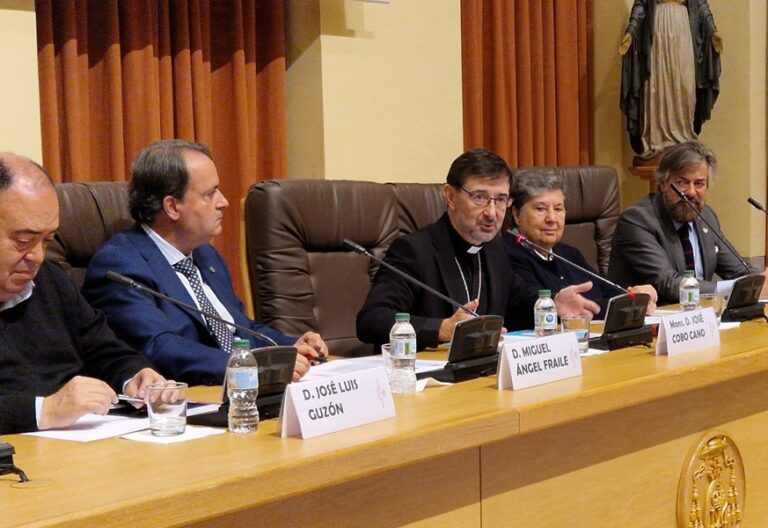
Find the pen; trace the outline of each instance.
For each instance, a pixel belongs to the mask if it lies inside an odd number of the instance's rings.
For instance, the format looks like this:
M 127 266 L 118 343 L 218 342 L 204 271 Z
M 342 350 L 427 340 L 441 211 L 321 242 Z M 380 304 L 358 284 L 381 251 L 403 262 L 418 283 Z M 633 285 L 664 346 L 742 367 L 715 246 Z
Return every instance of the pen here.
M 327 362 L 327 357 L 322 356 L 318 356 L 314 357 L 310 355 L 304 355 L 304 356 L 308 361 L 311 365 L 316 365 Z
M 118 399 L 124 401 L 132 403 L 145 403 L 143 399 L 138 397 L 130 396 L 123 394 L 118 394 Z

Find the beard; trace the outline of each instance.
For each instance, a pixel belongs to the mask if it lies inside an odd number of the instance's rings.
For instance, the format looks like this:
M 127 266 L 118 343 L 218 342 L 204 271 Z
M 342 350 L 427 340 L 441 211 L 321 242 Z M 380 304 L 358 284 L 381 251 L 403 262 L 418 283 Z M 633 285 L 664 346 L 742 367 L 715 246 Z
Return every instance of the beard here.
M 685 223 L 693 221 L 699 216 L 694 211 L 694 209 L 700 214 L 701 214 L 704 204 L 697 200 L 689 200 L 693 208 L 681 200 L 674 202 L 664 193 L 664 203 L 667 210 L 671 217 L 678 222 Z

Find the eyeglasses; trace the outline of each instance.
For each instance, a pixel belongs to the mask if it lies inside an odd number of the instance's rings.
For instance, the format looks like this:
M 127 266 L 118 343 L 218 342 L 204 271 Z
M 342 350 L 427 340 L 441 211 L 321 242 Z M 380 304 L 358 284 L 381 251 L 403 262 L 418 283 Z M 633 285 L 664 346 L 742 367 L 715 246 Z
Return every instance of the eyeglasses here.
M 505 209 L 510 207 L 512 203 L 512 199 L 506 195 L 501 195 L 494 197 L 489 196 L 485 191 L 469 191 L 460 186 L 456 186 L 468 195 L 470 200 L 475 206 L 485 208 L 493 202 L 495 209 Z

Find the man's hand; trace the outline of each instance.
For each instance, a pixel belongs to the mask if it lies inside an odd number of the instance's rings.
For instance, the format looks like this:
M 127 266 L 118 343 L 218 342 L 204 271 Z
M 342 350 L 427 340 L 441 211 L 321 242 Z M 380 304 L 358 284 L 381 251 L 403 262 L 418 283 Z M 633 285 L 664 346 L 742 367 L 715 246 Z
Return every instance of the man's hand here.
M 309 359 L 300 353 L 296 355 L 296 359 L 293 376 L 293 381 L 298 381 L 309 371 L 310 367 L 310 363 Z
M 118 403 L 117 395 L 106 383 L 98 379 L 81 376 L 75 376 L 55 393 L 44 398 L 39 423 L 39 430 L 64 427 L 72 424 L 85 414 L 92 413 L 104 415 L 109 411 L 110 405 Z
M 456 324 L 464 320 L 474 317 L 462 309 L 457 309 L 451 317 L 443 320 L 439 329 L 438 338 L 440 342 L 445 342 L 450 341 L 453 335 Z M 462 306 L 469 310 L 475 311 L 479 304 L 479 300 L 476 299 Z
M 630 286 L 628 289 L 629 292 L 634 293 L 643 293 L 648 294 L 650 298 L 648 304 L 647 313 L 650 314 L 656 310 L 657 306 L 658 296 L 657 292 L 653 286 L 648 284 L 642 284 L 644 285 Z
M 318 333 L 309 331 L 302 335 L 294 344 L 297 349 L 297 357 L 294 370 L 293 380 L 297 381 L 309 371 L 312 362 L 323 360 L 328 357 L 328 347 Z
M 624 56 L 629 49 L 632 43 L 632 37 L 630 33 L 625 33 L 619 48 L 619 52 L 620 56 Z
M 319 334 L 315 332 L 309 331 L 302 335 L 294 344 L 297 349 L 299 354 L 306 357 L 311 362 L 316 359 L 322 360 L 327 358 L 328 354 L 328 347 Z
M 137 373 L 126 385 L 124 389 L 125 394 L 129 396 L 133 396 L 144 399 L 146 395 L 145 387 L 152 384 L 166 382 L 165 378 L 151 368 L 144 368 Z M 134 404 L 138 409 L 144 405 L 140 403 Z
M 592 317 L 600 311 L 600 306 L 596 303 L 584 297 L 580 294 L 588 291 L 593 287 L 590 281 L 576 285 L 572 285 L 562 289 L 554 298 L 558 314 L 562 317 Z

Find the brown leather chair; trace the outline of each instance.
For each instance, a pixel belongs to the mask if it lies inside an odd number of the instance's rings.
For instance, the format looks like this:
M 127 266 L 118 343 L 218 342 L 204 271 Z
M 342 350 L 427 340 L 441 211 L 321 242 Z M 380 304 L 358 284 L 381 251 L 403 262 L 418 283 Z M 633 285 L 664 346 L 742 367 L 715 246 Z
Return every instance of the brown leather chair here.
M 441 191 L 443 184 L 432 183 L 428 184 L 408 183 L 392 183 L 391 185 L 395 192 L 398 208 L 398 222 L 400 235 L 404 235 L 426 226 L 436 221 L 446 211 L 444 200 Z
M 576 167 L 551 167 L 554 171 L 563 175 L 566 183 L 566 203 L 567 215 L 563 241 L 579 249 L 585 257 L 603 276 L 607 275 L 612 239 L 620 211 L 617 173 L 612 167 L 602 166 L 578 166 Z
M 55 185 L 60 205 L 60 227 L 46 251 L 46 258 L 57 263 L 64 269 L 79 288 L 82 284 L 90 260 L 103 243 L 116 233 L 129 227 L 134 223 L 128 211 L 127 182 L 97 182 L 93 183 L 65 183 Z
M 353 240 L 382 257 L 395 238 L 433 222 L 445 212 L 440 184 L 418 184 L 410 183 L 382 184 L 354 181 L 306 180 L 263 181 L 252 187 L 245 201 L 245 225 L 248 272 L 256 318 L 289 335 L 299 335 L 308 330 L 317 331 L 327 340 L 332 354 L 349 356 L 369 353 L 373 350 L 356 339 L 355 318 L 370 288 L 370 282 L 378 266 L 366 258 L 351 252 L 341 243 L 345 237 Z M 589 261 L 604 272 L 609 259 L 611 238 L 619 213 L 617 178 L 615 171 L 608 167 L 555 168 L 566 176 L 568 219 L 564 240 L 580 249 Z
M 367 182 L 316 180 L 262 181 L 251 188 L 245 202 L 246 247 L 255 318 L 288 335 L 299 335 L 309 330 L 318 331 L 327 342 L 332 354 L 350 356 L 370 354 L 373 348 L 356 339 L 355 317 L 366 296 L 377 267 L 370 259 L 349 251 L 343 244 L 345 237 L 355 241 L 382 258 L 393 240 L 399 235 L 396 199 L 391 186 Z

